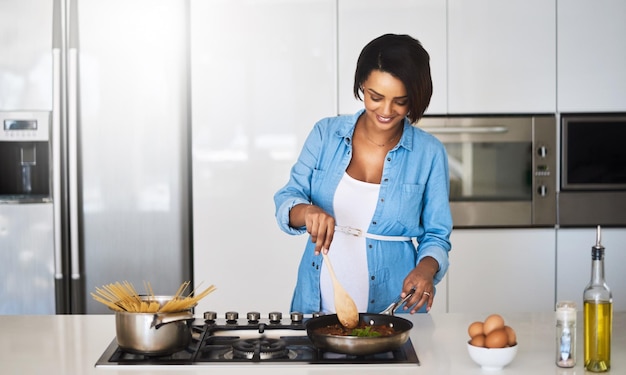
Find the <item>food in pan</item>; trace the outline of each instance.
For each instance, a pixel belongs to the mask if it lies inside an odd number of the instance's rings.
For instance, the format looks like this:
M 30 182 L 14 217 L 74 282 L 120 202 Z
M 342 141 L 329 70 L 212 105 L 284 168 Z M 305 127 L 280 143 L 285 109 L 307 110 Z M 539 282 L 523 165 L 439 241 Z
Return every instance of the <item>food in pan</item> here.
M 352 329 L 346 329 L 340 324 L 335 324 L 328 326 L 318 328 L 313 331 L 317 334 L 327 335 L 346 336 L 373 337 L 394 335 L 396 332 L 393 327 L 386 325 L 369 325 L 362 321 L 361 321 L 357 327 Z

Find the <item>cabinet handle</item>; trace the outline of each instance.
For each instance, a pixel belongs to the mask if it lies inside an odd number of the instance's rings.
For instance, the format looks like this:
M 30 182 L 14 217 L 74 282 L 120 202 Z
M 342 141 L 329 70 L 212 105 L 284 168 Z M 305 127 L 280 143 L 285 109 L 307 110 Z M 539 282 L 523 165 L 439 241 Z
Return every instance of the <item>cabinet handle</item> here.
M 427 132 L 435 134 L 461 134 L 465 133 L 469 134 L 486 133 L 492 134 L 497 133 L 499 134 L 508 132 L 507 126 L 480 126 L 478 127 L 421 127 L 421 129 Z

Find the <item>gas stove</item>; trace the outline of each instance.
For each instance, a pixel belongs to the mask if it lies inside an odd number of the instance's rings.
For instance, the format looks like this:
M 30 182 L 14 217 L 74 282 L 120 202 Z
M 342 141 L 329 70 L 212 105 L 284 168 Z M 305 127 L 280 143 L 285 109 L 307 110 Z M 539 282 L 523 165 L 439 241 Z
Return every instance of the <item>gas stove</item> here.
M 202 366 L 233 364 L 292 364 L 392 364 L 419 365 L 419 361 L 410 339 L 401 347 L 392 351 L 364 356 L 358 356 L 335 353 L 317 349 L 307 336 L 304 316 L 300 313 L 291 313 L 289 317 L 284 319 L 281 312 L 270 312 L 267 318 L 262 318 L 259 312 L 248 312 L 245 319 L 240 319 L 238 312 L 227 312 L 223 318 L 218 319 L 216 312 L 204 312 L 203 319 L 196 319 L 189 324 L 192 334 L 191 343 L 183 350 L 164 356 L 152 356 L 136 354 L 124 351 L 118 346 L 115 337 L 97 362 L 95 367 L 146 366 L 179 365 Z

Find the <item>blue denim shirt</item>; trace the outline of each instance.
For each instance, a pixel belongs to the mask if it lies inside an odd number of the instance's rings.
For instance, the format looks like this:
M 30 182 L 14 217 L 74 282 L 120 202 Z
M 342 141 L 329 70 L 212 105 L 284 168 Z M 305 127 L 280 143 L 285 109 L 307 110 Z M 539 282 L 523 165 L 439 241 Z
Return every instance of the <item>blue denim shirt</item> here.
M 416 239 L 417 249 L 412 241 L 384 241 L 366 238 L 369 278 L 369 296 L 368 313 L 378 313 L 386 308 L 401 293 L 404 279 L 423 257 L 430 256 L 437 260 L 439 267 L 434 279 L 436 285 L 448 271 L 448 253 L 451 248 L 449 238 L 452 227 L 452 220 L 449 205 L 449 181 L 447 155 L 444 146 L 435 137 L 412 125 L 405 118 L 403 134 L 398 144 L 388 153 L 384 164 L 378 203 L 368 229 L 368 233 L 391 236 L 408 236 Z M 276 216 L 279 227 L 288 234 L 297 235 L 306 233 L 306 227 L 293 228 L 289 224 L 289 213 L 292 207 L 300 203 L 317 205 L 333 216 L 333 200 L 336 189 L 351 160 L 352 152 L 352 138 L 357 120 L 364 110 L 352 115 L 346 115 L 322 119 L 316 124 L 307 138 L 297 161 L 292 168 L 288 183 L 275 194 Z M 321 311 L 320 282 L 322 256 L 315 256 L 313 243 L 308 240 L 299 267 L 297 281 L 290 310 L 311 313 Z

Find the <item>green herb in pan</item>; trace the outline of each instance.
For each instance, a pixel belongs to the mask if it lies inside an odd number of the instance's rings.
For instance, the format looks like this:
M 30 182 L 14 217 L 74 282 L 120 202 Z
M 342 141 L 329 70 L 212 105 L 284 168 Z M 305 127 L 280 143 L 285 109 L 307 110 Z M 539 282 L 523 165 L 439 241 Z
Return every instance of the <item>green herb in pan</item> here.
M 373 330 L 371 326 L 367 326 L 363 328 L 357 328 L 353 329 L 350 333 L 350 336 L 367 337 L 372 337 L 381 336 L 381 333 L 374 330 Z

